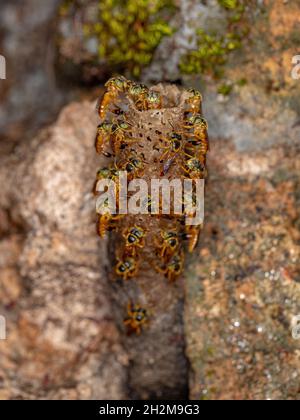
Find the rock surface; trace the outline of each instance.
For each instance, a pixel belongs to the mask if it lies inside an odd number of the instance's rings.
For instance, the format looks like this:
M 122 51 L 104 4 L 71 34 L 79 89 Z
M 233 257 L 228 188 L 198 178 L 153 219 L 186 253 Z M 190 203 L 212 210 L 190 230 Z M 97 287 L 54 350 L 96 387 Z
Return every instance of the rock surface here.
M 296 319 L 300 314 L 300 281 L 299 260 L 300 256 L 299 203 L 299 162 L 292 157 L 299 154 L 299 147 L 269 149 L 267 153 L 239 153 L 225 142 L 212 145 L 209 163 L 211 177 L 207 186 L 206 205 L 206 222 L 200 246 L 199 255 L 191 260 L 190 273 L 186 275 L 186 291 L 185 314 L 187 353 L 191 364 L 190 395 L 192 399 L 300 399 L 300 361 L 299 356 L 300 342 L 292 338 L 292 328 Z
M 0 174 L 2 188 L 0 226 L 2 234 L 0 268 L 1 313 L 7 317 L 8 340 L 0 342 L 0 398 L 57 398 L 61 399 L 148 398 L 157 384 L 156 396 L 164 397 L 173 395 L 163 385 L 173 372 L 178 372 L 178 360 L 169 364 L 168 351 L 182 345 L 181 322 L 182 305 L 174 309 L 177 319 L 173 318 L 173 339 L 165 341 L 164 325 L 168 325 L 168 315 L 156 322 L 140 337 L 127 337 L 122 326 L 121 302 L 125 304 L 126 295 L 122 286 L 110 283 L 108 274 L 110 270 L 106 243 L 98 240 L 95 232 L 94 201 L 91 193 L 95 172 L 98 166 L 93 147 L 96 119 L 93 115 L 94 104 L 84 102 L 68 105 L 53 126 L 43 132 L 27 147 L 19 147 L 12 158 L 2 158 Z M 270 148 L 267 153 L 237 151 L 231 143 L 213 141 L 209 164 L 211 175 L 207 186 L 206 221 L 198 256 L 192 258 L 185 276 L 185 336 L 190 364 L 190 395 L 192 399 L 232 398 L 237 399 L 267 398 L 274 399 L 299 398 L 299 342 L 292 339 L 291 330 L 294 317 L 300 314 L 299 261 L 299 165 L 293 158 L 300 150 L 294 147 Z M 181 376 L 180 396 L 186 397 L 187 378 Z M 152 360 L 160 360 L 158 370 L 153 368 Z M 140 357 L 130 350 L 136 346 Z
M 7 340 L 0 343 L 0 365 L 1 387 L 0 394 L 1 398 L 52 399 L 126 399 L 126 368 L 129 361 L 122 347 L 120 334 L 115 325 L 110 302 L 110 293 L 105 277 L 106 251 L 105 242 L 99 243 L 95 231 L 94 209 L 92 191 L 94 175 L 97 167 L 93 146 L 97 117 L 93 118 L 95 105 L 90 103 L 71 104 L 64 110 L 55 125 L 43 132 L 27 147 L 20 147 L 12 160 L 1 168 L 1 181 L 6 187 L 1 205 L 4 211 L 14 203 L 13 216 L 18 223 L 17 233 L 1 241 L 2 253 L 0 282 L 1 300 L 1 313 L 7 317 Z M 11 164 L 15 167 L 12 177 L 10 173 Z
M 61 106 L 64 95 L 63 91 L 57 89 L 56 77 L 54 68 L 55 58 L 55 37 L 53 37 L 55 25 L 55 18 L 60 0 L 49 0 L 45 1 L 33 0 L 27 0 L 22 2 L 7 0 L 2 0 L 1 4 L 0 25 L 0 53 L 6 58 L 6 80 L 1 80 L 0 87 L 0 139 L 1 147 L 11 147 L 13 143 L 24 141 L 25 138 L 30 138 L 37 128 L 49 121 Z
M 8 147 L 8 138 L 20 144 L 9 157 L 1 156 L 0 241 L 0 313 L 6 316 L 8 339 L 0 342 L 0 399 L 110 399 L 154 396 L 152 391 L 157 383 L 157 396 L 166 396 L 166 388 L 162 386 L 177 368 L 176 362 L 166 363 L 170 346 L 184 348 L 181 319 L 182 303 L 176 307 L 173 340 L 160 339 L 162 353 L 157 353 L 156 339 L 165 327 L 157 323 L 145 333 L 145 346 L 141 345 L 138 337 L 126 337 L 122 328 L 122 314 L 117 300 L 127 301 L 122 289 L 108 282 L 109 262 L 106 243 L 97 239 L 94 224 L 94 202 L 91 192 L 96 171 L 99 165 L 93 147 L 96 119 L 93 115 L 94 105 L 84 101 L 67 107 L 54 125 L 32 139 L 31 132 L 58 109 L 62 92 L 57 93 L 53 76 L 53 40 L 50 35 L 58 1 L 26 1 L 21 9 L 15 0 L 1 3 L 0 44 L 8 63 L 8 80 L 0 85 L 1 108 L 0 119 L 1 152 Z M 209 122 L 212 147 L 209 160 L 210 178 L 207 186 L 206 221 L 198 255 L 191 259 L 185 278 L 185 327 L 186 353 L 190 366 L 189 390 L 191 399 L 299 399 L 299 341 L 292 339 L 291 329 L 296 316 L 300 315 L 299 274 L 299 185 L 299 162 L 294 158 L 299 155 L 300 82 L 291 78 L 291 58 L 298 53 L 299 38 L 297 30 L 299 15 L 296 2 L 266 1 L 267 15 L 254 23 L 252 37 L 243 46 L 243 52 L 227 65 L 225 82 L 233 86 L 229 97 L 218 94 L 218 82 L 206 78 L 199 85 L 204 92 L 204 113 Z M 180 54 L 194 42 L 187 29 L 191 19 L 211 25 L 224 25 L 224 17 L 214 0 L 202 4 L 194 0 L 181 0 L 181 14 L 185 23 L 173 40 L 166 39 L 159 48 L 152 66 L 144 75 L 145 79 L 155 76 L 160 80 L 181 78 L 177 65 Z M 182 375 L 182 379 L 172 384 L 183 398 L 188 394 L 187 377 Z M 149 373 L 154 354 L 163 361 L 154 372 L 155 382 Z M 242 86 L 236 83 L 247 75 L 247 81 Z M 186 360 L 180 359 L 181 367 L 184 373 Z M 203 14 L 200 18 L 191 12 L 196 10 Z M 180 16 L 174 16 L 174 22 L 180 22 Z M 24 135 L 31 141 L 24 145 Z
M 183 285 L 171 287 L 165 279 L 152 272 L 141 280 L 141 288 L 152 293 L 147 298 L 151 304 L 154 321 L 141 337 L 127 336 L 122 322 L 126 314 L 126 308 L 130 297 L 125 284 L 115 284 L 110 276 L 112 269 L 105 240 L 99 241 L 96 234 L 95 200 L 92 193 L 96 172 L 101 163 L 94 150 L 94 144 L 97 121 L 94 103 L 84 102 L 70 105 L 63 110 L 57 122 L 50 128 L 41 132 L 29 145 L 18 148 L 14 156 L 5 160 L 1 166 L 0 178 L 4 187 L 0 208 L 8 217 L 3 219 L 3 231 L 9 232 L 15 224 L 16 233 L 3 240 L 1 246 L 3 250 L 2 273 L 0 277 L 0 289 L 3 293 L 0 312 L 7 317 L 8 340 L 0 343 L 0 375 L 3 379 L 1 391 L 3 398 L 91 399 L 154 398 L 179 398 L 187 395 L 187 369 L 184 351 L 182 296 Z
M 296 3 L 274 0 L 263 2 L 256 1 L 257 7 L 251 6 L 247 15 L 252 23 L 250 33 L 242 39 L 241 49 L 227 57 L 228 61 L 224 68 L 224 74 L 220 80 L 215 80 L 206 75 L 183 76 L 180 71 L 179 63 L 182 56 L 196 47 L 196 30 L 200 28 L 212 32 L 214 28 L 226 34 L 226 13 L 220 8 L 215 0 L 206 1 L 204 5 L 195 0 L 184 0 L 179 2 L 179 13 L 174 18 L 175 27 L 180 29 L 171 37 L 164 39 L 157 50 L 152 65 L 144 71 L 143 77 L 147 80 L 157 81 L 166 80 L 183 80 L 184 84 L 198 84 L 205 97 L 204 112 L 210 124 L 210 135 L 214 138 L 221 138 L 233 141 L 238 149 L 258 150 L 287 142 L 296 144 L 300 135 L 299 121 L 300 117 L 300 82 L 292 78 L 292 58 L 299 53 L 298 48 L 299 7 Z M 233 92 L 228 96 L 220 95 L 218 91 L 224 85 L 230 86 Z

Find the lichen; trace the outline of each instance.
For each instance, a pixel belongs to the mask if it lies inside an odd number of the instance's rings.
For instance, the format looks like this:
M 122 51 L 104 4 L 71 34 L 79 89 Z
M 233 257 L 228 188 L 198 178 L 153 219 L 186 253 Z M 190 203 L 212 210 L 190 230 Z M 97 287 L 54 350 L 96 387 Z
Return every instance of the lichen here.
M 107 60 L 112 67 L 131 74 L 138 79 L 142 69 L 151 63 L 155 51 L 164 36 L 170 36 L 174 31 L 168 23 L 170 16 L 167 16 L 174 8 L 173 0 L 101 0 L 98 6 L 98 21 L 94 24 L 86 24 L 84 28 L 86 37 L 96 36 L 98 43 L 98 50 L 99 58 Z

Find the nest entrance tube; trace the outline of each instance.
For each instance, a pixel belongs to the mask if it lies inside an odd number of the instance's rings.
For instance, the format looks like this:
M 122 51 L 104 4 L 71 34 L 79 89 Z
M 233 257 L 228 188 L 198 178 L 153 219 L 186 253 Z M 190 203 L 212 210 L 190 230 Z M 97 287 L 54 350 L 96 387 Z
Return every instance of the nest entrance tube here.
M 127 214 L 117 218 L 112 215 L 109 221 L 99 214 L 99 233 L 103 232 L 104 219 L 106 229 L 111 231 L 109 245 L 112 262 L 111 285 L 114 304 L 114 311 L 120 328 L 124 330 L 124 344 L 127 350 L 130 362 L 129 377 L 129 387 L 134 398 L 147 399 L 180 399 L 187 397 L 188 370 L 184 352 L 185 342 L 183 322 L 184 288 L 184 260 L 192 238 L 198 237 L 200 226 L 190 228 L 185 225 L 186 215 L 173 213 L 175 198 L 171 198 L 170 214 Z M 149 89 L 120 78 L 107 82 L 108 89 L 100 105 L 101 124 L 98 129 L 102 137 L 97 139 L 99 151 L 108 157 L 106 167 L 111 178 L 117 178 L 116 170 L 127 171 L 128 183 L 138 179 L 143 180 L 147 187 L 146 200 L 152 201 L 151 188 L 153 179 L 181 182 L 185 179 L 194 179 L 204 177 L 206 151 L 203 146 L 207 143 L 207 126 L 201 115 L 201 96 L 198 92 L 181 90 L 177 86 L 160 84 Z M 109 134 L 103 139 L 103 126 Z M 129 189 L 128 200 L 135 192 Z M 200 124 L 193 123 L 197 116 Z M 195 140 L 195 144 L 189 142 L 191 138 Z M 100 149 L 98 141 L 103 141 Z M 200 123 L 204 125 L 201 130 Z

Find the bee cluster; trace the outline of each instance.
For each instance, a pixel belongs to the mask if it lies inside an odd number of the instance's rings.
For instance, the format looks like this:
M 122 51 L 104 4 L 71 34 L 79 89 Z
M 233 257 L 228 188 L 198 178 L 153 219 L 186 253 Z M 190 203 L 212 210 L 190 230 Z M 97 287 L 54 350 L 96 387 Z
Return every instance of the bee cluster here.
M 121 76 L 110 79 L 105 85 L 106 91 L 98 105 L 98 111 L 101 122 L 97 129 L 96 144 L 96 151 L 108 160 L 107 165 L 98 170 L 96 183 L 102 179 L 109 179 L 115 182 L 117 198 L 119 194 L 118 185 L 120 171 L 126 171 L 128 182 L 141 177 L 149 183 L 152 178 L 183 179 L 205 179 L 207 175 L 206 166 L 206 157 L 209 147 L 207 122 L 202 115 L 202 98 L 200 92 L 193 89 L 180 91 L 177 87 L 159 85 L 151 88 L 128 80 Z M 174 212 L 170 214 L 124 215 L 99 212 L 97 228 L 99 234 L 103 239 L 110 230 L 116 232 L 117 236 L 115 258 L 116 262 L 114 271 L 118 278 L 126 281 L 135 277 L 139 280 L 139 273 L 143 272 L 144 278 L 151 269 L 173 282 L 183 273 L 185 249 L 194 252 L 202 226 L 186 225 L 186 218 L 194 216 L 185 212 L 180 216 Z M 131 303 L 128 307 L 128 315 L 124 323 L 139 334 L 142 326 L 146 321 L 148 312 L 139 306 Z M 151 199 L 149 195 L 147 205 L 151 210 Z

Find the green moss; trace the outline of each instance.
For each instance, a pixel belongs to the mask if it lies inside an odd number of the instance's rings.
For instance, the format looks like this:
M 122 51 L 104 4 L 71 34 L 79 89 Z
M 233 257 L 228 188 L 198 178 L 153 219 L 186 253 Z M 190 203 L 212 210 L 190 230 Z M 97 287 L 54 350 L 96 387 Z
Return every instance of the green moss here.
M 231 12 L 231 16 L 230 14 L 229 19 L 231 22 L 237 22 L 242 18 L 245 11 L 245 2 L 241 0 L 218 0 L 219 5 L 226 10 Z
M 147 66 L 151 63 L 155 50 L 160 43 L 163 37 L 171 35 L 174 31 L 167 22 L 171 19 L 168 15 L 174 8 L 173 0 L 100 0 L 98 22 L 94 24 L 85 25 L 85 34 L 87 37 L 96 36 L 99 43 L 99 57 L 107 60 L 111 66 L 130 73 L 135 77 L 139 77 L 142 68 Z
M 229 83 L 223 83 L 225 84 L 221 84 L 218 88 L 218 93 L 224 96 L 229 96 L 233 89 L 233 84 Z
M 223 65 L 226 64 L 228 55 L 233 51 L 241 47 L 241 43 L 240 38 L 235 33 L 227 33 L 226 35 L 212 34 L 208 34 L 201 30 L 197 30 L 198 41 L 198 49 L 190 52 L 184 57 L 180 65 L 181 72 L 185 74 L 201 74 L 210 73 L 216 76 L 221 74 L 220 70 Z
M 242 46 L 242 38 L 245 34 L 245 26 L 243 26 L 241 20 L 243 19 L 246 9 L 244 4 L 245 2 L 241 0 L 218 0 L 220 7 L 224 8 L 227 14 L 227 30 L 224 34 L 218 33 L 208 33 L 200 29 L 197 32 L 197 49 L 186 54 L 183 58 L 180 64 L 180 69 L 183 74 L 199 74 L 201 75 L 209 73 L 216 77 L 220 77 L 223 76 L 223 68 L 232 52 L 238 49 Z
M 246 78 L 241 78 L 243 79 L 240 79 L 236 82 L 237 86 L 242 87 L 246 86 L 248 82 Z

